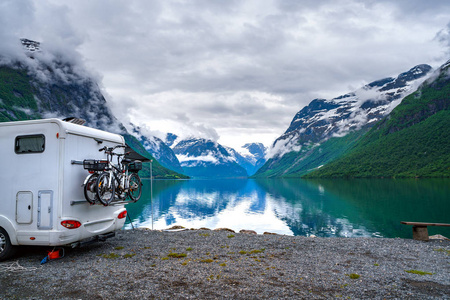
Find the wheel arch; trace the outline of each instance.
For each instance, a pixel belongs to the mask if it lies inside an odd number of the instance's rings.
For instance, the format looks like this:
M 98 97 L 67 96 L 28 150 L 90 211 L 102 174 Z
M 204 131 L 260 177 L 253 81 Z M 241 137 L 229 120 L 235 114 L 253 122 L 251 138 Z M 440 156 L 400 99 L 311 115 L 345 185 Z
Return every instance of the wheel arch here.
M 12 222 L 9 219 L 2 215 L 0 215 L 0 228 L 2 228 L 5 230 L 9 237 L 10 241 L 12 245 L 19 245 L 17 240 L 16 233 L 16 229 Z

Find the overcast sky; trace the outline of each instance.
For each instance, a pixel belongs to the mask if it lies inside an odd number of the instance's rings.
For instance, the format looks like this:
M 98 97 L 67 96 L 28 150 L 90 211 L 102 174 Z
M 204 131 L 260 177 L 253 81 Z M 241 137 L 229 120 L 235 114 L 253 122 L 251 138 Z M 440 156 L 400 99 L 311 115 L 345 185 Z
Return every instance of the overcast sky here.
M 394 1 L 320 0 L 271 1 L 267 0 L 216 0 L 167 1 L 129 0 L 125 1 L 89 0 L 1 0 L 0 5 L 0 38 L 4 43 L 0 51 L 7 51 L 6 42 L 23 37 L 42 42 L 42 48 L 63 49 L 70 48 L 67 53 L 79 54 L 79 58 L 89 70 L 98 76 L 107 99 L 114 113 L 123 123 L 132 122 L 158 135 L 171 132 L 181 135 L 194 135 L 212 138 L 227 146 L 238 147 L 248 142 L 262 142 L 269 145 L 287 129 L 294 115 L 314 98 L 333 98 L 358 88 L 369 82 L 403 72 L 418 64 L 427 63 L 436 68 L 450 58 L 450 0 L 398 0 Z

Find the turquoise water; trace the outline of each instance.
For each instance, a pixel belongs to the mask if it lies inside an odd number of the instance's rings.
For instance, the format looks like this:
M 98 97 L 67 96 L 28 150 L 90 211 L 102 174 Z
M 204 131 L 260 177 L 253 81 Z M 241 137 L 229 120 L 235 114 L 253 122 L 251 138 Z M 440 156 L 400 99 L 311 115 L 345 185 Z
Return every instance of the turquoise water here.
M 206 227 L 211 229 L 225 227 L 238 231 L 242 229 L 254 230 L 258 233 L 271 232 L 290 235 L 332 237 L 395 237 L 412 238 L 412 226 L 401 225 L 399 221 L 450 223 L 450 179 L 405 179 L 399 180 L 385 179 L 330 180 L 274 179 L 230 179 L 228 180 L 152 180 L 144 180 L 143 197 L 136 203 L 127 204 L 127 209 L 135 227 L 165 229 L 175 225 L 181 225 L 188 228 Z M 450 227 L 429 227 L 430 235 L 438 233 L 450 237 Z M 128 220 L 125 228 L 132 228 Z

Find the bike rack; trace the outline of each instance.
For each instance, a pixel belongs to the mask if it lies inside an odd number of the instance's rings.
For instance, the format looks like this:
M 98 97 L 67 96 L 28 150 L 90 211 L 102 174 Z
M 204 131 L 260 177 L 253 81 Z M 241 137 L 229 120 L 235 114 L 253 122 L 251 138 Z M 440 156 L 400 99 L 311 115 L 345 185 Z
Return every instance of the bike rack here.
M 73 206 L 75 205 L 86 204 L 86 203 L 90 205 L 89 202 L 84 199 L 82 200 L 74 200 L 70 201 L 70 205 Z M 132 201 L 114 201 L 114 200 L 107 206 L 110 206 L 122 204 L 135 203 Z
M 87 200 L 83 199 L 84 200 L 74 200 L 70 201 L 70 206 L 78 205 L 87 203 L 90 205 L 91 205 Z M 111 206 L 123 204 L 134 203 L 133 201 L 117 201 L 114 200 L 107 206 Z M 71 164 L 74 165 L 84 165 L 83 161 L 77 160 L 71 160 Z

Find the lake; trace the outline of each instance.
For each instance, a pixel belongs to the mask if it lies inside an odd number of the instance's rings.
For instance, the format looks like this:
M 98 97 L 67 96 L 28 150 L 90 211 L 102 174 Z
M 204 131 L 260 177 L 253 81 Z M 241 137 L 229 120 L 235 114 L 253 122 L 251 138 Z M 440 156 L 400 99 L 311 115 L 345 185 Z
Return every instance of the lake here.
M 340 179 L 318 180 L 286 179 L 234 179 L 212 180 L 152 180 L 143 180 L 143 194 L 139 201 L 126 206 L 134 226 L 157 229 L 165 229 L 175 225 L 181 225 L 188 228 L 197 228 L 206 227 L 211 229 L 225 227 L 238 231 L 242 229 L 254 230 L 258 233 L 269 232 L 289 235 L 331 237 L 392 237 L 412 238 L 412 226 L 402 225 L 399 221 L 450 223 L 450 179 L 360 179 L 346 180 Z M 450 227 L 428 227 L 430 235 L 439 233 L 450 238 Z M 128 219 L 125 228 L 132 228 Z

